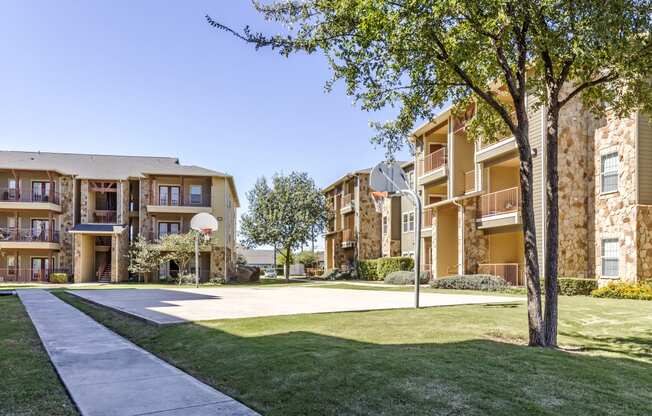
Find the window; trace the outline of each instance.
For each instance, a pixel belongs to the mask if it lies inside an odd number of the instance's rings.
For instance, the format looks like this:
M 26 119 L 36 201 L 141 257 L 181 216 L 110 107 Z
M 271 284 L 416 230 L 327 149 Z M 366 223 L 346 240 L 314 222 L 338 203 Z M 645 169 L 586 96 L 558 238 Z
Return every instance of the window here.
M 409 217 L 408 213 L 403 213 L 402 218 L 402 230 L 404 233 L 409 231 Z
M 159 205 L 169 205 L 176 206 L 180 205 L 180 186 L 159 186 Z
M 202 203 L 202 189 L 201 185 L 192 185 L 190 188 L 190 203 L 194 205 L 198 205 Z
M 618 153 L 616 152 L 606 154 L 601 156 L 601 192 L 603 193 L 614 192 L 618 190 Z
M 388 217 L 384 216 L 383 219 L 382 230 L 383 234 L 387 234 L 388 232 Z
M 8 255 L 6 256 L 6 260 L 7 270 L 8 274 L 15 274 L 16 264 L 16 257 L 13 255 Z
M 179 234 L 180 230 L 180 223 L 176 222 L 159 222 L 158 225 L 158 237 L 159 239 L 164 237 L 169 234 Z
M 409 215 L 409 231 L 414 231 L 415 227 L 415 219 L 414 212 L 410 212 Z
M 618 247 L 619 249 L 618 239 L 602 239 L 602 276 L 618 276 L 619 268 L 619 264 Z
M 32 184 L 32 201 L 37 202 L 44 201 L 48 201 L 50 192 L 50 182 L 34 181 Z

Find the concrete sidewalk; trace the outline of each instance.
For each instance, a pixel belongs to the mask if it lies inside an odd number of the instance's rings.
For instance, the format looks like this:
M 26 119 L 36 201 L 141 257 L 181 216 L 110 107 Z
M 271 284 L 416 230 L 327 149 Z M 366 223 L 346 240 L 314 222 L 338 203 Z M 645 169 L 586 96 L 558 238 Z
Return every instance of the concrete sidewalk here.
M 163 416 L 180 415 L 258 415 L 254 411 L 147 352 L 109 330 L 78 310 L 46 291 L 39 289 L 18 290 L 18 294 L 30 317 L 62 381 L 82 415 L 112 415 L 121 416 L 146 414 Z

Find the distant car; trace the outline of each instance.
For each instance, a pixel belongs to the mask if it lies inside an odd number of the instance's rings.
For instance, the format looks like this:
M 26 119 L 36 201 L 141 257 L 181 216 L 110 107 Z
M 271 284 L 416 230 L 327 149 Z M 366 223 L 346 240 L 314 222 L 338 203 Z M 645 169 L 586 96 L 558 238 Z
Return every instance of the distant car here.
M 267 269 L 264 274 L 265 277 L 270 278 L 275 278 L 277 277 L 277 273 L 276 270 L 272 269 Z

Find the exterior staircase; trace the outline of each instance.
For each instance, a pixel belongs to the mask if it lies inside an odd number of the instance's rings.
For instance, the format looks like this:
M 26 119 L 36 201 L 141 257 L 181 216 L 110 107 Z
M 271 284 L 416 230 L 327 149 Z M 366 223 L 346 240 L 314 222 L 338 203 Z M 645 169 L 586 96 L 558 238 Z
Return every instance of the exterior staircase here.
M 98 282 L 103 283 L 110 283 L 111 279 L 111 264 L 109 263 L 103 263 L 98 270 L 97 274 L 97 278 Z

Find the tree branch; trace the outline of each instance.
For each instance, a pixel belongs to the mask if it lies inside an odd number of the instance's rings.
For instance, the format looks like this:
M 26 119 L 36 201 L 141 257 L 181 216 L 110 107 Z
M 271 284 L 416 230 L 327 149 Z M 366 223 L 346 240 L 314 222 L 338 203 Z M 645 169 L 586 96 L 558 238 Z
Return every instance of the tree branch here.
M 587 81 L 581 84 L 571 92 L 567 96 L 565 99 L 559 101 L 560 108 L 566 104 L 574 97 L 582 91 L 588 88 L 607 82 L 617 79 L 617 74 L 613 73 L 609 73 L 597 79 L 591 81 Z

